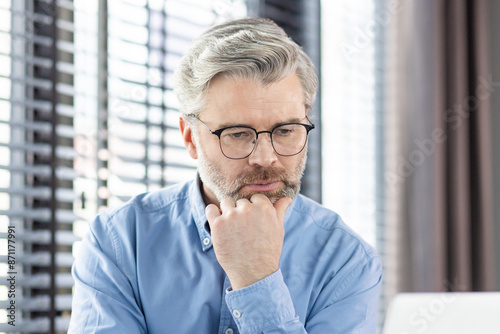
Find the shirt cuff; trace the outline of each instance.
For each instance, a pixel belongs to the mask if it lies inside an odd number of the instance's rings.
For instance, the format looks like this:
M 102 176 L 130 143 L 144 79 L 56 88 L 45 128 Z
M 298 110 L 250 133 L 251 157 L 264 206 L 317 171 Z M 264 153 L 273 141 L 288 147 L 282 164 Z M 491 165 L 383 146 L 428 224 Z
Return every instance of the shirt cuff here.
M 244 288 L 232 291 L 227 289 L 225 298 L 228 308 L 231 313 L 240 333 L 260 333 L 267 329 L 278 327 L 285 323 L 295 319 L 295 309 L 288 288 L 284 282 L 281 270 L 279 268 L 276 272 L 257 282 Z

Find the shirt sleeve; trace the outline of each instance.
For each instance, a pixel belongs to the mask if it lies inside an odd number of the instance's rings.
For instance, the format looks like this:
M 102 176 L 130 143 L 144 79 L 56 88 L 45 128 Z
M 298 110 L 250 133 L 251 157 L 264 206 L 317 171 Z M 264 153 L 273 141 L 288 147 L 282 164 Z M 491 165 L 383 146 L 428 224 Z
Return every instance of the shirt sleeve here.
M 226 294 L 226 303 L 241 334 L 254 333 L 276 334 L 280 333 L 297 334 L 353 333 L 374 334 L 377 330 L 377 309 L 381 279 L 381 267 L 377 256 L 368 262 L 353 268 L 341 281 L 331 280 L 322 290 L 316 301 L 319 305 L 320 311 L 310 315 L 303 324 L 295 312 L 293 302 L 280 270 L 262 280 L 242 289 L 232 291 L 228 290 Z
M 72 272 L 75 282 L 73 294 L 72 313 L 68 333 L 147 333 L 146 323 L 141 309 L 135 299 L 135 295 L 130 280 L 122 270 L 120 263 L 121 255 L 116 232 L 107 216 L 104 212 L 96 218 L 94 222 L 90 224 L 90 230 L 82 241 L 79 251 L 72 268 Z

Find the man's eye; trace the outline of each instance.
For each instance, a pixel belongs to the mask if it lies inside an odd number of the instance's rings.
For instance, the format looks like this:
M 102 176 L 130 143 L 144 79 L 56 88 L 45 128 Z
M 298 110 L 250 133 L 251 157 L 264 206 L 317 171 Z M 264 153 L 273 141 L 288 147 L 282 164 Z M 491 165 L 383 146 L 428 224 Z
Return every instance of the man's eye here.
M 279 128 L 281 129 L 277 129 L 276 134 L 282 136 L 289 135 L 293 133 L 293 129 L 285 128 Z
M 229 135 L 233 138 L 240 138 L 245 136 L 245 133 L 243 132 L 239 132 L 237 133 L 233 133 Z
M 226 135 L 229 139 L 233 140 L 237 140 L 246 139 L 250 137 L 250 133 L 247 131 L 240 131 L 238 132 L 233 132 L 229 133 Z

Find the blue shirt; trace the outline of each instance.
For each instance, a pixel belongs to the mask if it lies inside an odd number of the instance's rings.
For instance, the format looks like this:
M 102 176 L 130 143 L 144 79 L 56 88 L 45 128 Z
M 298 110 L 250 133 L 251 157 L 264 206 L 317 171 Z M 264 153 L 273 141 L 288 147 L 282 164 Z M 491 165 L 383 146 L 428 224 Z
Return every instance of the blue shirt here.
M 285 237 L 278 271 L 250 286 L 234 291 L 230 289 L 230 282 L 218 262 L 213 249 L 198 182 L 191 181 L 154 192 L 139 195 L 120 208 L 103 212 L 91 223 L 89 232 L 83 240 L 72 270 L 75 281 L 72 314 L 69 333 L 182 333 L 220 334 L 243 333 L 313 333 L 317 334 L 342 333 L 375 333 L 378 296 L 381 279 L 381 266 L 376 252 L 347 226 L 338 215 L 300 194 L 288 208 L 285 217 Z

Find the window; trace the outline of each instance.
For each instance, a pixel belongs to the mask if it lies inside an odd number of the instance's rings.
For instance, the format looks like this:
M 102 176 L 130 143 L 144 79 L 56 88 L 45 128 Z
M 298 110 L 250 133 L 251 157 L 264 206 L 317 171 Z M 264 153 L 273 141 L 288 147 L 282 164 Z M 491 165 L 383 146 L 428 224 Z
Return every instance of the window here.
M 323 121 L 323 177 L 324 187 L 323 194 L 324 204 L 340 214 L 347 223 L 372 245 L 376 247 L 376 157 L 376 138 L 376 39 L 370 36 L 371 31 L 366 31 L 367 24 L 374 21 L 375 1 L 346 1 L 323 1 L 322 51 L 323 67 L 322 83 L 323 105 L 322 117 Z
M 383 14 L 384 0 L 341 0 L 337 1 L 322 1 L 322 130 L 323 150 L 322 154 L 323 172 L 323 205 L 340 214 L 344 221 L 369 243 L 378 249 L 383 263 L 384 257 L 382 252 L 384 220 L 384 189 L 383 98 L 383 54 L 384 30 L 387 18 Z M 382 292 L 379 319 L 381 325 L 385 314 L 383 309 L 385 297 Z
M 0 277 L 12 271 L 8 265 L 8 226 L 15 226 L 10 232 L 15 235 L 15 252 L 9 254 L 15 258 L 15 284 L 0 286 L 0 303 L 7 307 L 11 301 L 16 302 L 15 327 L 8 324 L 8 312 L 0 309 L 0 332 L 66 332 L 70 319 L 72 279 L 70 271 L 74 254 L 78 252 L 79 240 L 98 211 L 122 204 L 134 195 L 194 177 L 196 166 L 185 151 L 178 129 L 178 110 L 172 90 L 172 72 L 191 40 L 211 25 L 223 19 L 247 15 L 245 1 L 143 0 L 56 0 L 0 0 L 0 255 L 4 260 L 0 265 Z M 15 287 L 15 297 L 9 297 L 10 287 Z

